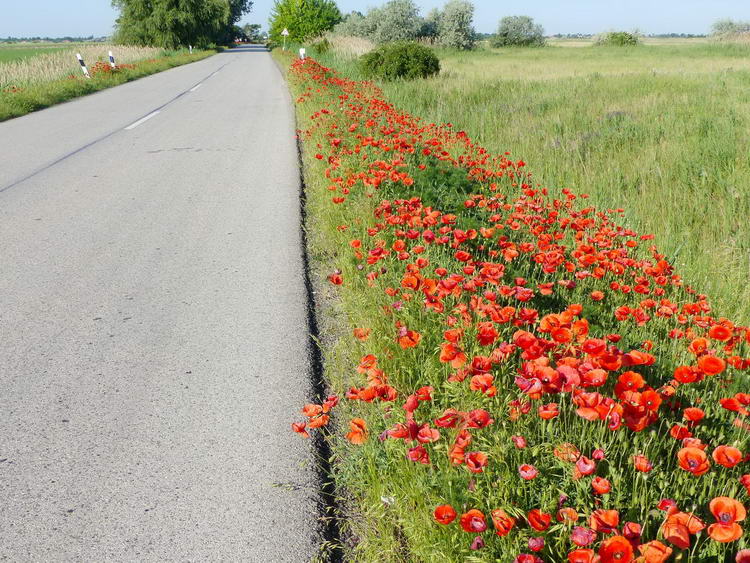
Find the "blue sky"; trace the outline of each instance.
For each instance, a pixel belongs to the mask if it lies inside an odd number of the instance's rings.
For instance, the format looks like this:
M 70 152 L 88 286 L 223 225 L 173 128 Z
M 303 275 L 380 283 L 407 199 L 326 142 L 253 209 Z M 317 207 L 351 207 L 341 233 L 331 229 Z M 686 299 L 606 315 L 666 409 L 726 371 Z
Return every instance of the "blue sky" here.
M 715 20 L 728 17 L 750 21 L 750 0 L 476 0 L 475 27 L 479 32 L 491 32 L 495 30 L 499 18 L 506 15 L 529 15 L 542 24 L 548 34 L 563 33 L 596 33 L 604 30 L 619 29 L 631 30 L 636 28 L 645 33 L 681 32 L 686 33 L 706 33 Z M 70 36 L 109 35 L 117 14 L 108 0 L 0 0 L 0 37 L 13 36 Z M 245 18 L 246 22 L 262 24 L 265 29 L 273 0 L 256 0 L 253 13 Z M 338 0 L 339 7 L 346 12 L 353 10 L 365 11 L 370 5 L 380 5 L 384 1 Z M 424 13 L 433 7 L 442 5 L 445 0 L 416 0 Z

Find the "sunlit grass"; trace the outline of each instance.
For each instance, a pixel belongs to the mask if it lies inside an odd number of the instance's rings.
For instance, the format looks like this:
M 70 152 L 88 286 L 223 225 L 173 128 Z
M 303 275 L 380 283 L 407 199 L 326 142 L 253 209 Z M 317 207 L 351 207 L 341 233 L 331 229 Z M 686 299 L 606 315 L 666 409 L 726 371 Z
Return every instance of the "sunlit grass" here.
M 568 188 L 589 193 L 597 206 L 626 208 L 626 222 L 643 231 L 655 233 L 659 247 L 673 257 L 688 280 L 709 294 L 721 313 L 732 314 L 739 321 L 750 322 L 750 224 L 746 219 L 750 206 L 750 46 L 738 44 L 710 44 L 701 41 L 684 45 L 565 49 L 561 48 L 482 50 L 465 53 L 441 51 L 442 75 L 425 81 L 383 83 L 386 97 L 398 106 L 429 121 L 454 123 L 493 152 L 509 151 L 526 161 L 540 183 L 553 188 Z M 357 73 L 356 65 L 350 57 L 328 55 L 326 60 L 350 76 Z

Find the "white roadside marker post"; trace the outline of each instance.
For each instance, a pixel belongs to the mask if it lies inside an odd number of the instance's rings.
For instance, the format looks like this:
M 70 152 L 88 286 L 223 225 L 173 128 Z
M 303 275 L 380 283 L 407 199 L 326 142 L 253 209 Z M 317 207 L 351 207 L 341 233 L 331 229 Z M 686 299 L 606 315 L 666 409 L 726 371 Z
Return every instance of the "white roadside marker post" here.
M 189 52 L 192 56 L 193 50 L 193 49 L 192 45 L 189 45 Z
M 110 64 L 112 69 L 116 69 L 116 65 L 114 56 L 112 51 L 111 50 L 108 52 Z
M 287 28 L 284 28 L 281 34 L 283 36 L 284 40 L 283 50 L 286 50 L 286 41 L 287 37 L 289 34 L 289 32 Z
M 301 48 L 300 47 L 299 52 L 300 59 L 304 61 L 306 57 L 306 50 L 305 48 Z
M 80 53 L 77 53 L 76 56 L 78 60 L 81 67 L 82 71 L 85 76 L 85 77 L 90 78 L 90 75 L 88 70 Z

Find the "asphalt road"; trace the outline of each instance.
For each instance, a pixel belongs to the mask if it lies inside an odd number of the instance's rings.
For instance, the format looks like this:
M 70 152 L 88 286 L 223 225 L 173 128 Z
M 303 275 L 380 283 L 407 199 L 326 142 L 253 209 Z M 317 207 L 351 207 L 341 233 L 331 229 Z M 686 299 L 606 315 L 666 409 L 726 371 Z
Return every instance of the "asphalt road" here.
M 299 184 L 292 107 L 283 79 L 267 52 L 252 48 L 233 51 L 0 124 L 0 559 L 12 561 L 309 561 L 316 548 L 316 485 L 310 445 L 289 430 L 310 389 L 306 301 L 300 237 Z

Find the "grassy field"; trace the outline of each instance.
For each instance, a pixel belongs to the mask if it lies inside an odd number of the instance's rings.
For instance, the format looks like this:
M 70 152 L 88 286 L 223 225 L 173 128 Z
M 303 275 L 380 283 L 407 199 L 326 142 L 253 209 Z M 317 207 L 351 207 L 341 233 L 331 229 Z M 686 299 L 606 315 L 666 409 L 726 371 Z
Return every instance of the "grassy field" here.
M 646 45 L 633 48 L 563 48 L 483 50 L 468 53 L 440 52 L 443 71 L 437 79 L 407 83 L 397 82 L 382 85 L 388 99 L 403 109 L 431 121 L 455 123 L 493 152 L 508 151 L 527 162 L 539 182 L 554 189 L 568 188 L 589 193 L 598 206 L 627 208 L 627 222 L 635 228 L 655 234 L 660 248 L 676 260 L 687 279 L 712 297 L 720 312 L 750 322 L 750 224 L 747 220 L 750 204 L 750 45 L 710 44 L 700 39 L 677 45 Z M 330 56 L 326 60 L 350 76 L 358 76 L 355 64 L 345 56 Z
M 196 61 L 214 54 L 216 50 L 196 51 L 190 55 L 187 50 L 173 51 L 150 47 L 134 47 L 104 44 L 87 44 L 73 45 L 67 44 L 63 47 L 41 47 L 37 49 L 28 49 L 14 46 L 0 47 L 0 121 L 16 117 L 80 96 L 184 64 Z M 91 75 L 90 79 L 84 77 L 76 56 L 77 52 L 83 56 Z M 111 70 L 107 52 L 112 50 L 118 67 Z
M 57 50 L 63 48 L 62 46 L 54 46 L 50 44 L 50 46 L 30 46 L 26 45 L 20 46 L 8 44 L 0 44 L 0 64 L 8 62 L 21 60 L 39 55 L 48 53 L 53 50 Z M 69 47 L 69 45 L 65 45 L 65 47 Z

